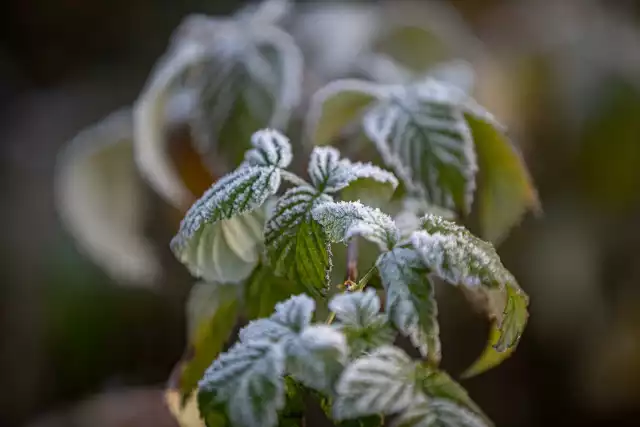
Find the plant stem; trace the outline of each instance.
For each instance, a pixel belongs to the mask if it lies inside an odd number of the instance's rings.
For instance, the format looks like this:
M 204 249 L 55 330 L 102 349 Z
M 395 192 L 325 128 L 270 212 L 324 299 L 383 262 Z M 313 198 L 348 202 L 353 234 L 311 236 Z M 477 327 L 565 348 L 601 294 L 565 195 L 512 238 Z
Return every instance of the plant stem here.
M 356 282 L 358 275 L 357 263 L 358 257 L 358 243 L 357 239 L 351 239 L 348 244 L 347 253 L 347 276 L 346 280 L 349 282 Z

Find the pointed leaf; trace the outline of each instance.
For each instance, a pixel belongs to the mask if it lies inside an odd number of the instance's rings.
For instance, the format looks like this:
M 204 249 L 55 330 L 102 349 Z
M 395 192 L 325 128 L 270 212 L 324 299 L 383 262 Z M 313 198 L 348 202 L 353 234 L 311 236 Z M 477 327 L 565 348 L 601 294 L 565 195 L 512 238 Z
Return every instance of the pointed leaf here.
M 79 133 L 68 145 L 60 155 L 56 168 L 56 204 L 63 223 L 76 240 L 79 248 L 116 280 L 137 285 L 151 285 L 160 275 L 162 269 L 151 245 L 145 238 L 143 233 L 144 213 L 143 182 L 138 178 L 134 161 L 131 111 L 126 109 L 112 114 L 99 123 Z
M 214 406 L 221 403 L 225 404 L 229 418 L 234 426 L 243 427 L 272 427 L 278 424 L 278 411 L 283 408 L 285 402 L 283 381 L 282 377 L 284 373 L 284 356 L 280 347 L 268 341 L 253 341 L 235 344 L 228 352 L 221 355 L 206 372 L 199 384 L 200 393 L 210 393 L 209 405 Z
M 312 218 L 311 213 L 313 207 L 331 200 L 329 197 L 320 193 L 310 187 L 296 187 L 287 191 L 277 202 L 273 214 L 265 226 L 265 238 L 266 252 L 269 263 L 277 275 L 282 276 L 302 284 L 314 297 L 323 294 L 327 288 L 331 266 L 330 251 L 329 243 L 320 225 Z
M 422 355 L 426 356 L 436 364 L 441 358 L 441 345 L 439 335 L 438 312 L 434 286 L 428 276 L 429 272 L 416 252 L 407 248 L 396 248 L 393 250 L 382 254 L 378 260 L 377 265 L 379 273 L 387 294 L 386 303 L 386 310 L 391 321 L 402 334 L 410 338 L 411 342 L 419 349 Z
M 306 122 L 306 132 L 312 144 L 317 145 L 327 145 L 332 144 L 341 137 L 346 128 L 359 122 L 368 107 L 372 106 L 382 94 L 378 86 L 369 82 L 356 80 L 344 80 L 333 82 L 321 89 L 313 96 Z
M 189 395 L 194 390 L 203 374 L 223 348 L 229 337 L 237 320 L 238 294 L 238 287 L 234 285 L 214 283 L 197 283 L 191 290 L 187 304 L 189 343 L 191 358 L 184 363 L 180 381 L 180 392 L 183 397 Z
M 380 313 L 380 301 L 375 291 L 368 289 L 363 292 L 353 292 L 336 295 L 329 303 L 329 309 L 336 314 L 337 326 L 346 337 L 349 344 L 351 357 L 357 357 L 368 351 L 381 346 L 392 344 L 395 335 L 389 324 L 386 316 Z
M 479 174 L 476 207 L 483 238 L 498 244 L 513 226 L 517 224 L 524 213 L 530 209 L 537 211 L 541 208 L 537 193 L 521 157 L 514 146 L 500 130 L 491 124 L 468 115 L 467 120 L 472 131 L 478 158 Z
M 378 245 L 382 251 L 388 250 L 396 244 L 399 238 L 399 232 L 392 219 L 378 209 L 374 209 L 357 202 L 330 202 L 319 205 L 312 211 L 313 217 L 323 228 L 329 240 L 333 242 L 341 242 L 345 243 L 354 236 L 360 236 Z
M 300 382 L 308 387 L 331 394 L 336 380 L 342 371 L 346 362 L 348 350 L 346 340 L 343 334 L 327 325 L 308 326 L 297 338 L 286 343 L 285 350 L 287 357 L 286 371 Z
M 412 236 L 411 240 L 414 247 L 421 256 L 426 266 L 439 277 L 453 285 L 461 284 L 470 288 L 483 286 L 489 288 L 503 288 L 509 283 L 517 283 L 512 275 L 503 265 L 493 245 L 480 239 L 473 235 L 465 228 L 435 215 L 427 214 L 422 220 L 422 231 L 415 232 Z
M 461 103 L 467 99 L 466 95 L 456 88 L 430 79 L 416 86 L 400 87 L 392 87 L 387 98 L 380 102 L 366 113 L 363 123 L 365 133 L 375 144 L 384 161 L 406 185 L 408 190 L 426 198 L 430 202 L 448 209 L 453 209 L 466 213 L 470 212 L 475 187 L 476 161 L 471 132 L 463 114 Z
M 379 413 L 390 414 L 402 411 L 413 403 L 418 392 L 415 388 L 415 366 L 412 360 L 401 350 L 395 347 L 387 346 L 374 350 L 371 354 L 360 357 L 346 367 L 337 385 L 337 394 L 333 406 L 333 415 L 336 420 L 350 419 Z

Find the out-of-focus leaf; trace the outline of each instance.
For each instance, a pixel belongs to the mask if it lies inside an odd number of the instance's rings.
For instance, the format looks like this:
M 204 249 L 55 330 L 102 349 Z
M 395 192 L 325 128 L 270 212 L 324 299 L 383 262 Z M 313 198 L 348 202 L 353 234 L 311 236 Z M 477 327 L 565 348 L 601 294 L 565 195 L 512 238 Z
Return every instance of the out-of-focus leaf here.
M 59 157 L 56 174 L 56 202 L 62 221 L 75 238 L 80 248 L 113 278 L 122 282 L 139 285 L 151 285 L 160 275 L 161 267 L 150 242 L 145 239 L 143 232 L 145 210 L 143 192 L 143 183 L 137 175 L 133 156 L 131 111 L 127 109 L 112 114 L 96 125 L 83 131 L 73 139 Z
M 231 284 L 207 283 L 198 283 L 192 288 L 187 305 L 189 341 L 188 347 L 191 358 L 184 362 L 180 379 L 180 393 L 185 397 L 191 394 L 207 368 L 222 350 L 232 331 L 237 319 L 239 289 L 237 285 Z
M 307 136 L 313 145 L 325 145 L 332 144 L 348 130 L 349 126 L 357 127 L 365 110 L 375 102 L 381 94 L 380 88 L 374 84 L 357 80 L 345 80 L 330 83 L 314 94 L 306 121 L 306 128 Z
M 245 285 L 245 298 L 244 302 L 246 314 L 249 320 L 271 316 L 277 303 L 284 301 L 293 295 L 297 295 L 304 291 L 303 285 L 298 282 L 290 280 L 284 277 L 277 277 L 270 268 L 260 264 L 252 274 Z
M 192 393 L 186 402 L 183 403 L 180 391 L 173 389 L 167 389 L 164 396 L 166 405 L 178 423 L 180 427 L 205 427 L 205 423 L 200 415 L 197 402 L 197 392 Z M 218 416 L 213 425 L 217 427 L 225 427 L 224 417 Z
M 469 115 L 465 116 L 471 129 L 475 145 L 479 170 L 475 209 L 478 215 L 482 237 L 495 243 L 499 243 L 505 235 L 520 219 L 525 212 L 530 209 L 538 212 L 540 205 L 536 191 L 521 157 L 507 137 L 494 126 Z

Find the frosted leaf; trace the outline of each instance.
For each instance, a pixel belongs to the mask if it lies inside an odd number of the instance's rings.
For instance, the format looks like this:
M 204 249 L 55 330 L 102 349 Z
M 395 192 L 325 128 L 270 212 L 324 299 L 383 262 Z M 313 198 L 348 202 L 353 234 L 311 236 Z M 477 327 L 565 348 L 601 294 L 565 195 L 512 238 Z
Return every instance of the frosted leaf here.
M 265 0 L 256 4 L 249 4 L 234 14 L 239 19 L 243 19 L 247 21 L 251 24 L 257 25 L 276 24 L 284 18 L 290 11 L 292 7 L 291 1 L 287 0 Z
M 312 145 L 326 145 L 335 143 L 336 141 L 348 127 L 360 122 L 366 110 L 382 97 L 386 93 L 380 86 L 367 81 L 353 80 L 338 80 L 330 83 L 316 92 L 313 96 L 310 103 L 309 112 L 306 118 L 306 133 Z
M 428 213 L 440 216 L 449 220 L 454 220 L 456 216 L 454 212 L 448 210 L 428 203 L 423 199 L 410 197 L 406 197 L 403 201 L 402 210 L 394 217 L 394 221 L 400 232 L 401 237 L 407 237 L 421 226 L 421 218 Z
M 347 359 L 347 343 L 343 334 L 327 325 L 317 325 L 306 328 L 295 340 L 288 341 L 285 346 L 285 350 L 287 358 L 286 369 L 291 376 L 308 387 L 321 391 L 332 393 L 335 382 L 342 371 Z
M 465 228 L 435 215 L 427 214 L 422 220 L 421 231 L 414 233 L 411 238 L 413 246 L 421 256 L 426 266 L 436 275 L 453 285 L 461 284 L 471 288 L 481 286 L 492 288 L 503 288 L 508 283 L 516 283 L 515 279 L 503 265 L 493 245 L 480 239 L 473 235 Z
M 438 312 L 434 286 L 428 276 L 429 272 L 416 252 L 407 248 L 397 248 L 380 256 L 377 262 L 378 270 L 387 295 L 386 302 L 386 311 L 391 321 L 399 331 L 410 339 L 413 345 L 417 347 L 422 355 L 435 362 L 439 362 L 441 355 L 441 346 L 439 336 Z
M 418 85 L 406 87 L 395 87 L 388 98 L 367 111 L 363 120 L 364 131 L 368 137 L 376 146 L 384 161 L 404 183 L 409 191 L 417 194 L 431 203 L 450 209 L 459 210 L 465 213 L 470 211 L 475 187 L 476 159 L 470 130 L 458 103 L 457 92 L 433 80 Z
M 388 250 L 395 245 L 399 237 L 399 232 L 392 219 L 378 209 L 374 209 L 357 202 L 329 202 L 317 206 L 312 210 L 313 217 L 323 228 L 329 240 L 333 242 L 346 242 L 353 237 L 360 236 L 378 245 L 381 250 Z
M 369 350 L 392 343 L 395 337 L 393 332 L 388 323 L 386 315 L 380 313 L 380 301 L 375 291 L 368 289 L 363 292 L 353 292 L 341 294 L 334 296 L 329 303 L 329 309 L 336 314 L 337 326 L 346 337 L 349 344 L 351 357 L 356 357 Z
M 279 187 L 281 179 L 279 170 L 275 167 L 255 166 L 245 166 L 220 179 L 190 208 L 182 222 L 178 233 L 171 242 L 171 248 L 178 259 L 187 266 L 193 275 L 210 281 L 229 282 L 237 282 L 246 278 L 257 264 L 259 256 L 258 249 L 262 239 L 263 212 L 256 212 Z
M 444 399 L 421 399 L 401 414 L 393 424 L 394 427 L 488 427 L 492 425 L 484 421 L 483 417 L 455 403 Z
M 242 342 L 263 339 L 269 339 L 273 341 L 279 341 L 285 337 L 299 333 L 310 324 L 315 308 L 315 301 L 306 295 L 303 294 L 294 296 L 283 302 L 276 304 L 274 313 L 267 319 L 260 319 L 251 322 L 239 332 L 239 337 Z
M 415 400 L 418 392 L 415 387 L 415 364 L 403 351 L 396 347 L 386 346 L 377 349 L 372 352 L 357 359 L 348 365 L 343 372 L 336 387 L 336 396 L 333 406 L 333 415 L 336 420 L 342 420 L 377 414 L 391 414 L 399 412 L 410 406 Z
M 245 163 L 255 166 L 271 166 L 281 168 L 287 168 L 291 162 L 292 156 L 291 145 L 287 137 L 286 137 L 276 130 L 266 129 L 255 132 L 251 139 L 252 149 L 248 150 L 245 156 Z
M 143 192 L 144 184 L 138 177 L 134 160 L 132 119 L 130 109 L 125 109 L 110 115 L 97 124 L 82 131 L 67 145 L 58 158 L 55 176 L 56 207 L 66 228 L 75 239 L 79 249 L 117 281 L 136 285 L 151 286 L 160 275 L 162 268 L 151 243 L 145 238 L 143 230 L 145 210 Z
M 247 427 L 276 426 L 278 422 L 278 410 L 282 409 L 285 403 L 283 379 L 285 360 L 281 347 L 268 341 L 253 341 L 235 344 L 228 352 L 222 354 L 205 373 L 199 384 L 200 392 L 206 396 L 212 395 L 210 404 L 225 404 L 229 418 L 234 426 Z
M 330 245 L 320 225 L 312 218 L 311 213 L 314 206 L 331 201 L 330 197 L 320 193 L 312 187 L 305 186 L 289 189 L 277 202 L 272 215 L 268 220 L 265 227 L 265 242 L 267 259 L 276 274 L 300 283 L 314 296 L 318 296 L 324 293 L 327 289 L 331 267 L 330 250 Z
M 168 52 L 158 61 L 142 93 L 135 104 L 134 112 L 134 137 L 135 159 L 143 176 L 158 193 L 168 202 L 174 206 L 181 207 L 188 206 L 192 198 L 191 194 L 184 184 L 169 157 L 166 136 L 167 128 L 169 124 L 166 118 L 171 99 L 183 89 L 181 79 L 193 68 L 204 61 L 207 56 L 207 50 L 205 46 L 188 40 L 181 40 L 174 44 Z
M 240 161 L 247 146 L 238 142 L 247 140 L 251 134 L 261 128 L 268 127 L 285 129 L 292 110 L 299 104 L 302 78 L 302 56 L 295 43 L 287 33 L 271 25 L 249 23 L 241 20 L 228 22 L 224 34 L 214 39 L 210 57 L 198 76 L 194 76 L 190 84 L 199 94 L 196 111 L 191 121 L 192 132 L 197 148 L 205 157 L 208 164 L 214 168 L 224 168 L 226 164 L 235 165 Z

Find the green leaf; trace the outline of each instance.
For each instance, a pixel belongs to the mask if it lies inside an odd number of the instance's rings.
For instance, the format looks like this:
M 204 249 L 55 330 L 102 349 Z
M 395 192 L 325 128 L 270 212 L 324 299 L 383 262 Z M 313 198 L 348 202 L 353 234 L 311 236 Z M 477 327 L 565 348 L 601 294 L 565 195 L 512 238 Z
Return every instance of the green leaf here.
M 368 289 L 363 292 L 350 292 L 334 296 L 329 303 L 329 309 L 336 314 L 336 326 L 345 336 L 349 345 L 350 357 L 358 357 L 367 352 L 381 346 L 392 344 L 395 338 L 395 334 L 388 322 L 387 316 L 380 312 L 380 301 L 375 291 Z
M 412 360 L 401 350 L 395 347 L 383 346 L 357 359 L 346 367 L 337 385 L 337 395 L 333 404 L 333 415 L 336 420 L 351 419 L 369 415 L 397 413 L 409 407 L 414 401 L 418 392 L 415 388 L 415 366 Z
M 281 182 L 280 168 L 287 167 L 291 160 L 291 148 L 288 140 L 276 131 L 264 130 L 255 133 L 252 139 L 253 148 L 247 152 L 245 162 L 240 168 L 216 182 L 188 211 L 180 226 L 180 230 L 171 243 L 171 247 L 176 257 L 187 266 L 193 275 L 211 281 L 237 283 L 247 278 L 258 263 L 263 235 L 263 214 L 260 209 L 268 198 L 278 190 Z
M 405 87 L 399 86 L 389 86 L 387 97 L 368 110 L 363 120 L 364 132 L 376 146 L 383 160 L 404 183 L 408 190 L 424 198 L 431 203 L 466 214 L 470 211 L 475 187 L 476 159 L 471 132 L 463 114 L 463 107 L 468 98 L 461 90 L 432 79 L 428 79 L 419 84 Z
M 245 296 L 244 301 L 246 314 L 249 320 L 266 317 L 272 314 L 275 308 L 276 304 L 287 299 L 293 295 L 301 293 L 304 289 L 301 284 L 275 275 L 270 268 L 260 264 L 254 271 L 245 285 Z
M 189 395 L 196 387 L 198 382 L 202 377 L 206 369 L 220 352 L 229 338 L 237 319 L 238 297 L 238 285 L 211 283 L 197 283 L 192 289 L 187 302 L 188 338 L 190 352 L 193 356 L 184 363 L 182 373 L 180 377 L 180 391 L 183 398 Z
M 272 215 L 265 227 L 265 242 L 267 258 L 276 275 L 282 276 L 302 284 L 308 292 L 314 296 L 319 296 L 326 292 L 331 268 L 330 245 L 321 226 L 311 216 L 312 209 L 319 204 L 329 202 L 331 198 L 310 187 L 296 187 L 287 191 L 277 202 Z
M 241 342 L 248 342 L 256 340 L 269 340 L 273 342 L 279 342 L 285 338 L 290 339 L 295 335 L 300 333 L 310 324 L 315 308 L 315 301 L 306 295 L 302 294 L 291 297 L 285 301 L 276 304 L 275 311 L 269 318 L 254 320 L 241 330 L 239 334 L 239 338 Z
M 368 108 L 376 101 L 381 94 L 380 88 L 376 85 L 365 81 L 353 80 L 343 80 L 330 83 L 314 94 L 306 121 L 307 135 L 313 145 L 327 145 L 334 144 L 350 126 L 359 123 L 362 116 Z
M 524 213 L 530 209 L 537 211 L 541 208 L 537 194 L 522 158 L 508 139 L 496 126 L 467 114 L 466 118 L 471 129 L 476 149 L 479 167 L 477 196 L 475 209 L 477 213 L 483 238 L 496 243 L 500 242 L 511 228 L 516 225 Z
M 383 251 L 388 250 L 396 244 L 399 238 L 399 232 L 392 219 L 378 209 L 374 209 L 357 202 L 329 202 L 316 206 L 312 212 L 313 217 L 323 228 L 330 242 L 339 242 L 346 243 L 355 236 L 360 236 L 376 244 Z
M 284 407 L 285 400 L 283 379 L 284 371 L 284 356 L 281 347 L 269 341 L 252 341 L 235 344 L 228 352 L 222 354 L 206 372 L 199 384 L 201 397 L 201 408 L 214 407 L 218 404 L 225 404 L 228 416 L 234 426 L 239 427 L 272 427 L 278 424 L 278 411 Z
M 439 335 L 438 312 L 434 286 L 428 275 L 429 271 L 424 265 L 418 254 L 411 249 L 398 247 L 381 255 L 377 262 L 377 267 L 387 295 L 386 302 L 386 311 L 395 327 L 404 335 L 409 337 L 414 346 L 420 350 L 421 354 L 437 365 L 441 357 L 441 345 Z

